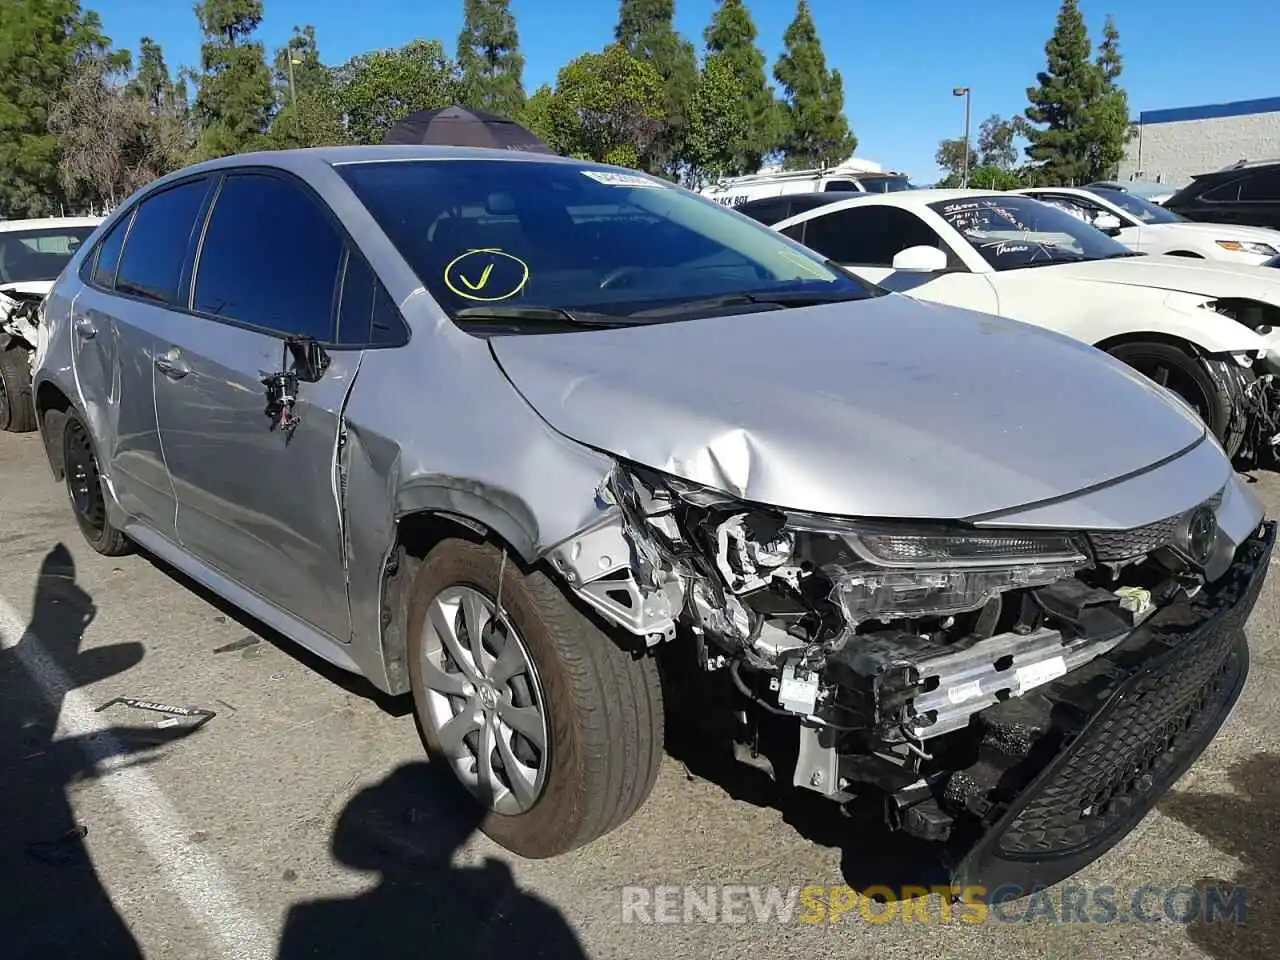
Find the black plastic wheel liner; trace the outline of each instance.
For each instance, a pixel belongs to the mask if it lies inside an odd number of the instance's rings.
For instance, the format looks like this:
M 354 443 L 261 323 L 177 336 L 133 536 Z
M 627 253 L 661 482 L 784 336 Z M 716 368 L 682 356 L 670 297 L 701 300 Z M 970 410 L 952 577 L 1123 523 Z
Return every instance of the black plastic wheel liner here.
M 1208 619 L 1183 634 L 1164 637 L 1164 649 L 1132 668 L 1062 751 L 1028 784 L 952 870 L 952 886 L 976 902 L 998 902 L 1017 899 L 1064 880 L 1107 852 L 1128 834 L 1202 753 L 1227 719 L 1242 690 L 1249 672 L 1249 652 L 1243 629 L 1267 574 L 1276 538 L 1276 523 L 1268 522 L 1259 535 L 1242 546 L 1224 591 L 1236 594 Z

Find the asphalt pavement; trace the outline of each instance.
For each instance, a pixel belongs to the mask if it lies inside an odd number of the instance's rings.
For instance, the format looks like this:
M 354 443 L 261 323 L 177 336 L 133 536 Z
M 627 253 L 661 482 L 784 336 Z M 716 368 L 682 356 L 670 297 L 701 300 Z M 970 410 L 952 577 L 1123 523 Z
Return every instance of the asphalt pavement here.
M 988 913 L 926 897 L 907 907 L 874 904 L 853 891 L 931 882 L 910 848 L 887 847 L 873 824 L 843 818 L 821 801 L 779 792 L 748 768 L 726 770 L 687 754 L 667 758 L 652 797 L 631 822 L 595 843 L 557 860 L 527 861 L 511 856 L 476 831 L 449 782 L 425 764 L 407 698 L 391 699 L 303 653 L 144 555 L 104 559 L 85 547 L 34 435 L 0 438 L 0 958 L 130 957 L 233 960 L 316 957 L 785 957 L 1112 958 L 1210 957 L 1231 960 L 1280 956 L 1280 643 L 1276 629 L 1280 579 L 1268 583 L 1251 622 L 1252 672 L 1241 702 L 1214 744 L 1132 836 L 1065 886 Z M 1280 477 L 1259 473 L 1256 483 L 1272 515 L 1280 515 Z M 144 709 L 148 705 L 188 708 L 189 717 Z

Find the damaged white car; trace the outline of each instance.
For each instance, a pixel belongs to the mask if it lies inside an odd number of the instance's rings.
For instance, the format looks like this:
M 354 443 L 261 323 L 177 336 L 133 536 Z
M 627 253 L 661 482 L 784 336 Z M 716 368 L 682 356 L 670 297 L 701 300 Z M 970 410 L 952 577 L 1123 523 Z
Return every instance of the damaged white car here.
M 608 833 L 632 816 L 651 791 L 663 753 L 664 721 L 706 720 L 705 745 L 757 763 L 762 730 L 782 731 L 793 750 L 772 772 L 840 804 L 883 804 L 887 829 L 936 841 L 959 883 L 1053 882 L 1079 869 L 1126 834 L 1216 735 L 1249 670 L 1244 627 L 1269 567 L 1275 529 L 1199 418 L 1130 367 L 1074 340 L 1006 319 L 884 294 L 781 236 L 688 191 L 631 171 L 545 155 L 424 147 L 376 147 L 239 155 L 191 167 L 145 188 L 106 223 L 50 293 L 35 389 L 43 440 L 89 543 L 109 555 L 139 544 L 247 612 L 384 691 L 412 694 L 427 749 L 475 794 L 488 835 L 525 857 L 555 856 Z
M 1195 261 L 1168 255 L 1141 255 L 1061 209 L 1023 195 L 972 190 L 921 190 L 892 194 L 847 196 L 819 195 L 781 217 L 759 200 L 738 209 L 886 289 L 924 299 L 996 314 L 1055 330 L 1111 353 L 1182 397 L 1205 421 L 1230 455 L 1270 465 L 1280 434 L 1275 376 L 1280 372 L 1280 334 L 1274 331 L 1273 309 L 1280 287 L 1261 267 Z M 1034 375 L 1053 378 L 1047 370 Z
M 41 302 L 59 273 L 82 242 L 100 222 L 100 217 L 0 220 L 0 431 L 28 432 L 36 428 L 31 397 L 31 369 L 39 328 L 36 317 Z

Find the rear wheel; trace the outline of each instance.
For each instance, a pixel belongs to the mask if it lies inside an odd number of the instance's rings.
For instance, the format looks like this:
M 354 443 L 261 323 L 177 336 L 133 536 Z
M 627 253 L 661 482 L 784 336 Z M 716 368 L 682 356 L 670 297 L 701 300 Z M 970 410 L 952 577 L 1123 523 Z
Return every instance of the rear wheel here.
M 31 375 L 28 351 L 19 345 L 12 345 L 0 351 L 0 430 L 15 433 L 32 432 L 36 427 L 36 416 L 31 393 Z
M 626 651 L 569 602 L 555 583 L 540 571 L 525 574 L 491 545 L 452 539 L 441 542 L 424 561 L 415 576 L 409 608 L 408 647 L 410 680 L 421 734 L 432 761 L 448 765 L 479 806 L 480 829 L 504 847 L 524 857 L 541 858 L 562 854 L 610 832 L 633 815 L 651 791 L 662 757 L 662 702 L 656 665 L 651 657 Z
M 1155 342 L 1126 343 L 1112 348 L 1108 352 L 1179 396 L 1192 407 L 1222 444 L 1228 456 L 1235 456 L 1245 439 L 1247 424 L 1239 388 L 1239 378 L 1235 377 L 1227 361 L 1198 356 L 1189 350 L 1172 344 Z
M 62 435 L 64 475 L 68 493 L 78 526 L 91 547 L 104 556 L 119 556 L 130 552 L 130 545 L 123 533 L 112 525 L 108 517 L 106 497 L 96 450 L 87 428 L 77 415 L 69 414 L 65 422 Z

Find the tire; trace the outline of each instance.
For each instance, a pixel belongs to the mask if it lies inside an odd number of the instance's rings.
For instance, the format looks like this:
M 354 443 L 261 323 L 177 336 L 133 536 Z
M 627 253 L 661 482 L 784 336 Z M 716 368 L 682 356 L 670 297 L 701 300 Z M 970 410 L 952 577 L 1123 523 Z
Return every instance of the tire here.
M 11 345 L 0 351 L 0 432 L 26 433 L 35 430 L 37 425 L 36 414 L 32 397 L 32 382 L 27 350 L 20 346 Z
M 125 555 L 131 551 L 131 546 L 124 534 L 109 522 L 106 505 L 106 494 L 98 465 L 98 458 L 91 434 L 77 414 L 69 412 L 63 426 L 62 445 L 64 480 L 78 526 L 89 545 L 99 554 L 112 557 Z
M 445 750 L 441 727 L 449 724 L 448 711 L 456 722 L 464 696 L 446 698 L 428 686 L 447 674 L 455 682 L 465 674 L 429 665 L 428 658 L 441 664 L 441 628 L 427 625 L 436 601 L 434 622 L 449 621 L 445 599 L 462 591 L 467 598 L 479 596 L 493 607 L 504 557 L 495 546 L 450 538 L 437 545 L 419 567 L 411 588 L 406 629 L 410 681 L 420 733 L 432 762 L 446 764 L 470 791 L 481 831 L 508 850 L 528 858 L 546 858 L 566 853 L 612 831 L 636 813 L 653 788 L 663 755 L 663 701 L 655 659 L 626 651 L 573 606 L 544 572 L 522 573 L 514 560 L 507 560 L 501 586 L 502 607 L 531 669 L 508 680 L 496 696 L 508 707 L 516 702 L 541 704 L 545 745 L 537 754 L 540 785 L 536 798 L 521 805 L 514 789 L 501 796 L 468 783 L 467 764 L 484 752 L 468 746 L 467 760 L 458 761 L 457 736 L 449 735 L 454 751 Z M 520 743 L 509 726 L 504 744 L 510 757 L 523 745 L 522 767 L 532 756 L 533 740 Z M 491 628 L 493 619 L 481 633 L 503 652 L 513 636 Z M 483 711 L 485 690 L 477 689 L 469 702 Z M 497 741 L 489 756 L 502 756 Z M 494 664 L 494 676 L 504 672 Z
M 1247 425 L 1238 386 L 1238 379 L 1232 376 L 1226 361 L 1201 357 L 1187 349 L 1172 344 L 1157 342 L 1124 343 L 1110 349 L 1109 353 L 1180 396 L 1198 413 L 1221 444 L 1229 457 L 1236 456 L 1245 438 Z

